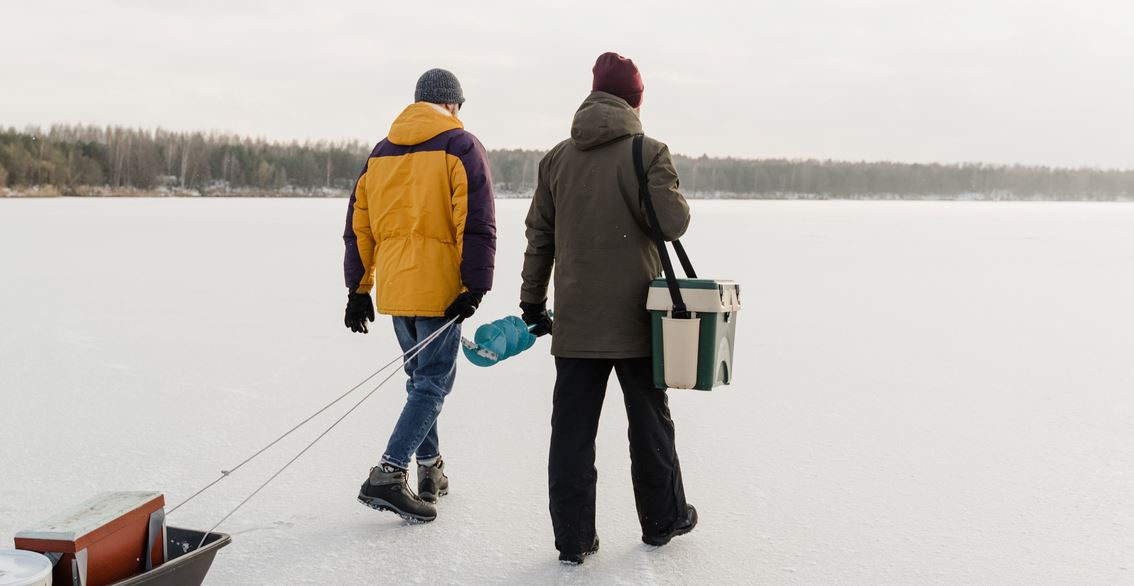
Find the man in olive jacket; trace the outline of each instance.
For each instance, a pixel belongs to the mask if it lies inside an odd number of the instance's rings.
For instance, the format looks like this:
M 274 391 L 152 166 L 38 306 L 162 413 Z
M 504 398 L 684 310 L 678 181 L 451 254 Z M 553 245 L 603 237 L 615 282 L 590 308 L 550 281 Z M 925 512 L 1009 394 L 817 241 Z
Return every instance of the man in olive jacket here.
M 686 503 L 666 393 L 653 387 L 650 330 L 646 299 L 651 281 L 661 274 L 661 265 L 640 200 L 632 152 L 632 137 L 643 132 L 638 113 L 644 85 L 634 63 L 614 53 L 605 53 L 595 63 L 593 91 L 575 114 L 570 138 L 557 145 L 540 162 L 537 188 L 526 220 L 528 245 L 525 255 L 521 301 L 524 318 L 536 334 L 552 333 L 557 376 L 554 392 L 549 469 L 550 509 L 560 561 L 577 564 L 599 548 L 595 527 L 595 440 L 606 387 L 612 369 L 621 384 L 628 418 L 633 487 L 644 543 L 664 546 L 672 537 L 690 532 L 697 521 L 695 509 Z M 690 221 L 689 206 L 678 190 L 678 178 L 667 146 L 646 136 L 643 147 L 643 161 L 662 234 L 668 241 L 680 238 Z M 555 286 L 554 325 L 546 312 L 547 289 L 554 268 Z

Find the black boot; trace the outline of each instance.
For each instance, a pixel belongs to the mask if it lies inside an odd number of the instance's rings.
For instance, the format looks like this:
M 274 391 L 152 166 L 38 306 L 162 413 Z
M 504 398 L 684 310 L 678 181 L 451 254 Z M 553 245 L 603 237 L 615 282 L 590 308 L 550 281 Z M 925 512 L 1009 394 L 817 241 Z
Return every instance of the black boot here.
M 691 505 L 687 505 L 686 515 L 684 519 L 680 519 L 674 528 L 670 532 L 655 536 L 647 536 L 643 535 L 642 540 L 646 544 L 659 547 L 667 544 L 674 537 L 686 534 L 692 531 L 695 527 L 698 521 L 698 517 L 696 509 Z
M 436 518 L 436 509 L 430 504 L 424 502 L 411 491 L 407 483 L 407 471 L 388 464 L 372 468 L 368 479 L 362 485 L 358 498 L 360 502 L 374 509 L 394 512 L 407 521 L 416 522 L 430 522 Z
M 418 494 L 421 500 L 427 503 L 436 503 L 439 497 L 447 495 L 449 488 L 449 482 L 447 477 L 444 473 L 444 462 L 439 457 L 433 466 L 424 466 L 419 464 L 417 468 L 418 488 Z
M 596 534 L 591 549 L 583 552 L 560 552 L 559 559 L 561 563 L 568 565 L 581 565 L 584 561 L 585 557 L 595 554 L 599 549 L 599 539 Z

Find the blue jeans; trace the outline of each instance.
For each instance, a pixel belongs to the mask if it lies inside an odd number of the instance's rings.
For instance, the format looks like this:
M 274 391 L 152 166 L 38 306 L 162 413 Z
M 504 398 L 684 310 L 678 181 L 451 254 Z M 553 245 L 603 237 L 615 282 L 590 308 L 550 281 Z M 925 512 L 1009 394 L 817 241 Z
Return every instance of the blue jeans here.
M 440 455 L 437 422 L 445 398 L 452 389 L 455 380 L 456 362 L 460 344 L 460 325 L 453 324 L 403 366 L 408 377 L 406 386 L 408 398 L 390 438 L 381 462 L 408 468 L 415 453 L 418 460 L 432 459 Z M 442 318 L 416 317 L 393 317 L 393 323 L 396 335 L 403 352 L 407 351 L 445 325 L 449 320 Z

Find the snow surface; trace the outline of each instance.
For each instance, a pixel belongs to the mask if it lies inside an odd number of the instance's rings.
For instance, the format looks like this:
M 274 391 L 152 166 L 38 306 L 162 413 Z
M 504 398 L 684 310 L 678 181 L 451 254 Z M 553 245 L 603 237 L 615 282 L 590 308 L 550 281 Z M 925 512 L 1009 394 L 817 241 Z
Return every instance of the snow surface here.
M 630 487 L 624 413 L 613 383 L 598 442 L 600 552 L 580 568 L 561 567 L 556 560 L 547 510 L 545 473 L 553 366 L 543 339 L 534 350 L 487 370 L 463 365 L 441 420 L 442 448 L 453 484 L 434 524 L 412 526 L 354 502 L 358 487 L 381 452 L 404 397 L 399 376 L 222 527 L 235 541 L 219 555 L 210 577 L 213 584 L 357 584 L 386 582 L 631 584 L 826 583 L 1134 583 L 1134 206 L 1121 204 L 782 202 L 696 202 L 688 246 L 702 273 L 743 283 L 735 385 L 712 392 L 670 392 L 687 491 L 702 516 L 697 531 L 657 550 L 640 544 Z M 365 338 L 342 328 L 342 200 L 0 200 L 0 545 L 41 518 L 105 490 L 161 490 L 175 504 L 398 353 L 386 318 Z M 170 517 L 171 525 L 208 528 L 346 407 L 334 411 Z M 516 312 L 525 201 L 500 201 L 498 288 L 488 296 L 473 325 Z

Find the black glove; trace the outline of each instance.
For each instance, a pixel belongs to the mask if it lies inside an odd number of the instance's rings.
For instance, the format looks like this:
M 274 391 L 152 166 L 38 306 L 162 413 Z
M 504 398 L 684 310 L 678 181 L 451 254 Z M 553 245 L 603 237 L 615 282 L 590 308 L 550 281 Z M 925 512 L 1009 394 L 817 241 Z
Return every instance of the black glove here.
M 352 332 L 361 333 L 368 333 L 368 329 L 367 322 L 373 322 L 375 318 L 375 312 L 373 303 L 371 297 L 368 293 L 358 293 L 352 292 L 348 294 L 348 302 L 345 313 L 344 323 Z
M 459 324 L 474 314 L 485 293 L 483 290 L 468 290 L 458 295 L 445 311 L 445 317 L 448 319 L 457 318 L 455 323 Z
M 522 320 L 531 327 L 529 331 L 534 335 L 538 337 L 547 334 L 551 334 L 553 329 L 553 322 L 546 309 L 546 302 L 536 303 L 531 303 L 521 302 L 520 307 L 522 311 Z

